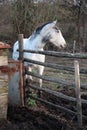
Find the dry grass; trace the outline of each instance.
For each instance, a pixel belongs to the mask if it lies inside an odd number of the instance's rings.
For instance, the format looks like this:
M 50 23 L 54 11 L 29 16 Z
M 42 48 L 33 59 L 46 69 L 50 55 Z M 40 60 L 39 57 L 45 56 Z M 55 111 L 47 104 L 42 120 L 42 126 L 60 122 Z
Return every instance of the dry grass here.
M 71 72 L 63 70 L 48 68 L 46 66 L 45 70 L 44 75 L 48 77 L 51 77 L 52 79 L 52 77 L 56 79 L 60 79 L 65 80 L 69 82 L 75 82 L 75 79 L 74 72 Z M 52 62 L 57 64 L 62 65 L 74 67 L 74 60 L 58 58 L 50 57 L 52 58 L 46 58 L 46 61 L 52 63 Z M 59 83 L 55 83 L 49 82 L 49 83 L 45 81 L 44 82 L 43 87 L 48 87 L 49 88 L 56 89 L 60 87 L 61 86 L 62 88 L 62 85 L 58 84 Z M 80 77 L 81 83 L 86 84 L 87 84 L 87 75 L 85 74 L 80 74 Z M 87 64 L 86 66 L 86 60 L 84 60 L 84 62 L 80 60 L 80 68 L 86 68 Z M 71 88 L 71 86 L 67 86 L 67 87 Z

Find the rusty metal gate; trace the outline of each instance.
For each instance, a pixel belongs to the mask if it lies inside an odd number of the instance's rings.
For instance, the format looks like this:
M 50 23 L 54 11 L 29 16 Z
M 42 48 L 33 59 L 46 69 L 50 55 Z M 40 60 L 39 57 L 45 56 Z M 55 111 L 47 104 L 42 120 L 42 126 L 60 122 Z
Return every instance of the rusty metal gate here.
M 22 62 L 20 61 L 9 60 L 8 63 L 8 79 L 9 77 L 8 82 L 8 98 L 9 104 L 14 105 L 24 105 L 24 93 L 23 90 L 24 92 L 23 87 L 23 78 L 22 73 L 23 75 L 22 70 L 23 70 L 22 67 Z

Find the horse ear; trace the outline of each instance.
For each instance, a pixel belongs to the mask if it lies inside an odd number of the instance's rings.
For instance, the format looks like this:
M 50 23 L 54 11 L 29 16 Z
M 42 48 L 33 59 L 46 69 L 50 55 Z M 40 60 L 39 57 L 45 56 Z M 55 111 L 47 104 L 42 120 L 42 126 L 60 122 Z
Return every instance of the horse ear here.
M 57 20 L 53 21 L 54 24 L 58 23 L 57 22 Z

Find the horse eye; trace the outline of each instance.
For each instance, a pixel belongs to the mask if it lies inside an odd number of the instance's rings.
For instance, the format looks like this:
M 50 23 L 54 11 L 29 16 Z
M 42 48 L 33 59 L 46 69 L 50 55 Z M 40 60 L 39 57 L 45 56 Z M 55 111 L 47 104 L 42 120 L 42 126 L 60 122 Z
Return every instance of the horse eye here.
M 57 33 L 59 33 L 59 30 L 56 30 Z
M 57 30 L 57 33 L 59 33 L 59 30 Z
M 59 33 L 59 30 L 57 26 L 54 27 L 54 28 L 57 33 Z

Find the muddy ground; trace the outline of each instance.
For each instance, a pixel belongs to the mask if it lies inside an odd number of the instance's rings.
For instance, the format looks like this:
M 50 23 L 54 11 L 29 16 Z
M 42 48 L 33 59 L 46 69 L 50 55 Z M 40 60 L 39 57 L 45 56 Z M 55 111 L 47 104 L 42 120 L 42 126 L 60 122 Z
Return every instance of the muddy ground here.
M 5 123 L 0 124 L 0 130 L 69 130 L 73 129 L 73 127 L 67 124 L 66 121 L 63 121 L 59 119 L 57 119 L 53 117 L 41 110 L 40 109 L 36 110 L 29 109 L 24 107 L 25 108 L 17 108 L 19 107 L 12 109 L 11 107 L 10 110 L 11 110 L 8 116 L 8 121 L 4 122 Z
M 83 130 L 87 130 L 87 125 L 86 121 L 83 122 L 83 126 L 81 128 L 78 128 L 77 123 L 77 119 L 76 117 L 66 113 L 62 112 L 57 109 L 52 108 L 51 106 L 49 107 L 45 105 L 38 102 L 37 101 L 37 105 L 32 107 L 27 107 L 29 106 L 24 107 L 20 107 L 16 106 L 15 107 L 9 106 L 8 109 L 8 119 L 5 121 L 0 122 L 0 130 Z M 65 106 L 65 105 L 72 109 L 75 109 L 75 103 L 73 106 L 67 102 L 64 102 L 62 99 L 61 102 L 58 98 L 57 101 L 53 96 L 44 94 L 43 93 L 44 99 L 48 99 L 48 100 L 58 104 L 58 103 Z M 86 106 L 84 114 L 87 114 Z

